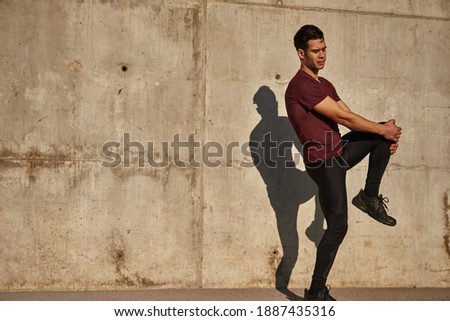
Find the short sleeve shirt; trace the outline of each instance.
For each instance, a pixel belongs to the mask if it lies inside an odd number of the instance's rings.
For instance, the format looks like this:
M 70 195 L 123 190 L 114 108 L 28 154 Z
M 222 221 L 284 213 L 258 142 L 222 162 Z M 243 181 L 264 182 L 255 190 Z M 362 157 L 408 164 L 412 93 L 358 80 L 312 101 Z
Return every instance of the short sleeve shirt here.
M 320 76 L 318 81 L 304 71 L 300 69 L 290 82 L 285 93 L 285 101 L 288 117 L 300 141 L 303 145 L 303 157 L 305 164 L 314 163 L 340 155 L 342 148 L 342 142 L 337 123 L 315 111 L 314 107 L 322 101 L 328 96 L 338 102 L 340 99 L 332 83 Z

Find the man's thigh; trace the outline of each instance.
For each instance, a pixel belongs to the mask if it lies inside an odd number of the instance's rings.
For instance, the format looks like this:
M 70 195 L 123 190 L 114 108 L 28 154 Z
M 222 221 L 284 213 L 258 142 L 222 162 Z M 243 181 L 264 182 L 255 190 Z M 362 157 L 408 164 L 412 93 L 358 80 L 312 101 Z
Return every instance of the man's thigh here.
M 348 166 L 348 169 L 353 167 L 364 159 L 372 150 L 380 140 L 381 136 L 374 134 L 352 131 L 342 137 L 343 144 L 344 144 L 341 156 L 345 162 Z
M 331 163 L 324 163 L 321 167 L 312 169 L 307 169 L 310 175 L 317 184 L 319 192 L 319 198 L 323 213 L 326 217 L 331 215 L 344 214 L 346 215 L 347 211 L 346 177 L 346 169 L 337 161 L 335 160 Z

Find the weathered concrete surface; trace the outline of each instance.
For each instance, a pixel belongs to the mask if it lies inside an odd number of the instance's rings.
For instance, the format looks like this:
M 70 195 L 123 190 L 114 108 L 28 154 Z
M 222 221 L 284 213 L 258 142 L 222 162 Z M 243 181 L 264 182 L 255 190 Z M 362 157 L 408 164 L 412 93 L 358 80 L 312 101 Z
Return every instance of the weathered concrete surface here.
M 1 289 L 76 289 L 166 286 L 191 287 L 201 284 L 200 275 L 201 249 L 199 245 L 201 216 L 199 168 L 170 166 L 160 168 L 138 168 L 137 148 L 130 148 L 133 155 L 129 169 L 122 165 L 114 168 L 101 167 L 101 161 L 111 162 L 111 158 L 102 158 L 102 145 L 111 140 L 124 144 L 124 133 L 129 133 L 131 141 L 154 142 L 156 158 L 164 158 L 161 141 L 171 141 L 175 134 L 201 133 L 203 107 L 201 98 L 203 94 L 203 10 L 201 2 L 170 2 L 61 1 L 27 2 L 4 1 L 0 3 L 2 44 L 0 51 L 3 74 L 1 78 L 2 91 L 1 128 L 2 132 L 1 213 Z
M 392 200 L 388 207 L 399 222 L 395 228 L 385 228 L 350 206 L 350 228 L 329 279 L 334 287 L 450 287 L 449 145 L 450 69 L 450 3 L 446 1 L 262 1 L 64 1 L 28 2 L 0 1 L 1 67 L 0 231 L 0 291 L 37 290 L 86 290 L 169 288 L 274 287 L 276 269 L 283 253 L 281 234 L 286 252 L 294 259 L 298 249 L 298 263 L 292 271 L 291 286 L 307 287 L 323 222 L 315 198 L 314 186 L 305 173 L 299 156 L 297 169 L 270 171 L 252 166 L 247 141 L 260 141 L 268 130 L 280 141 L 294 139 L 286 123 L 283 96 L 287 83 L 300 66 L 290 39 L 302 24 L 313 23 L 323 28 L 328 46 L 328 62 L 323 75 L 334 83 L 342 99 L 357 112 L 372 120 L 395 118 L 404 129 L 401 145 L 386 174 L 381 191 Z M 364 162 L 347 175 L 349 198 L 362 187 L 367 166 Z M 188 141 L 189 134 L 200 145 L 195 148 L 181 148 L 179 154 L 163 142 Z M 149 165 L 148 142 L 153 142 L 153 161 L 169 164 L 156 168 Z M 278 115 L 260 116 L 255 107 L 278 108 Z M 107 157 L 101 147 L 108 142 L 118 142 L 108 150 L 115 153 Z M 140 147 L 123 148 L 127 141 L 143 143 Z M 115 167 L 104 167 L 112 164 L 115 154 L 122 162 Z M 218 145 L 210 142 L 217 142 L 224 153 L 213 154 Z M 125 154 L 131 155 L 130 165 L 125 166 Z

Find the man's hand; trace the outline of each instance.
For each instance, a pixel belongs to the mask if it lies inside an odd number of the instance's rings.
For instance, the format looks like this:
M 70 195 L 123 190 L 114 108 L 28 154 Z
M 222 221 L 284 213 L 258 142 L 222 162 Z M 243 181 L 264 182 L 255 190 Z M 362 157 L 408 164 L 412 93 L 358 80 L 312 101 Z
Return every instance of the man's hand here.
M 399 144 L 397 143 L 393 143 L 395 144 L 391 144 L 390 147 L 390 153 L 391 155 L 395 153 L 397 151 Z
M 390 147 L 390 153 L 393 154 L 397 151 L 399 145 L 398 143 L 401 133 L 401 128 L 396 126 L 395 124 L 395 120 L 392 119 L 390 120 L 383 125 L 386 125 L 391 127 L 394 126 L 399 130 L 397 136 L 396 135 L 397 139 L 396 137 L 395 143 L 391 144 Z M 388 139 L 385 135 L 384 137 Z M 391 139 L 390 139 L 388 140 L 393 140 Z
M 395 121 L 396 120 L 392 119 L 383 124 L 384 128 L 385 126 L 382 136 L 386 139 L 394 142 L 398 142 L 400 138 L 401 134 L 402 128 L 395 125 Z

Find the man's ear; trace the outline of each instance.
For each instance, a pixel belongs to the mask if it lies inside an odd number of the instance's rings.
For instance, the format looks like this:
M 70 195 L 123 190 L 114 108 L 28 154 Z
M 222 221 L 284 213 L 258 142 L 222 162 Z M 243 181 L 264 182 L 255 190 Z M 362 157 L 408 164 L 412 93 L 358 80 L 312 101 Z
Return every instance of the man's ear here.
M 298 55 L 300 59 L 304 59 L 305 55 L 304 56 L 304 51 L 302 49 L 298 49 L 297 52 Z

